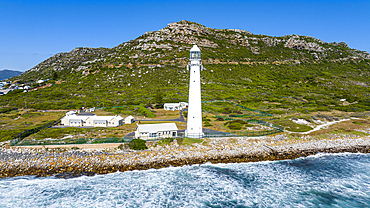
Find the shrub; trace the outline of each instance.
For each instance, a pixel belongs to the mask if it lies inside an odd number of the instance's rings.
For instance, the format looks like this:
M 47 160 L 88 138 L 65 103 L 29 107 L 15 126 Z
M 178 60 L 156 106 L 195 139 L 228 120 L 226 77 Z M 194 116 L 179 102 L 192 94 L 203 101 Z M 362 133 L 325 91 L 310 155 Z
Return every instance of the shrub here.
M 241 130 L 243 125 L 238 123 L 231 123 L 233 124 L 229 124 L 228 127 L 229 129 L 234 130 Z
M 205 121 L 204 124 L 205 127 L 212 126 L 212 123 L 211 125 L 209 121 Z
M 135 150 L 143 150 L 148 149 L 148 148 L 145 143 L 146 143 L 146 141 L 141 139 L 134 139 L 128 143 L 129 148 Z
M 159 145 L 163 146 L 165 144 L 170 145 L 170 143 L 174 141 L 174 138 L 165 138 L 159 141 L 158 142 Z
M 5 108 L 0 108 L 0 114 L 3 113 L 7 113 L 14 110 L 17 110 L 17 108 L 11 107 L 3 107 Z

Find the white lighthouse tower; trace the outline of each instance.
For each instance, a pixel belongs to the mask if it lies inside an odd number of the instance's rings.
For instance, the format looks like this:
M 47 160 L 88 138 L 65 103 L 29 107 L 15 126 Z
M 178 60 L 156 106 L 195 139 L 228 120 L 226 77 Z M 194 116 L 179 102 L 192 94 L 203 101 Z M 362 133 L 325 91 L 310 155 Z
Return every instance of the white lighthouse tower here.
M 187 124 L 187 129 L 185 132 L 185 136 L 191 138 L 202 138 L 203 134 L 202 125 L 202 119 L 201 96 L 201 92 L 200 73 L 202 66 L 200 60 L 200 50 L 197 45 L 194 45 L 190 51 L 190 64 L 188 64 L 187 69 L 190 70 L 189 93 L 188 107 Z

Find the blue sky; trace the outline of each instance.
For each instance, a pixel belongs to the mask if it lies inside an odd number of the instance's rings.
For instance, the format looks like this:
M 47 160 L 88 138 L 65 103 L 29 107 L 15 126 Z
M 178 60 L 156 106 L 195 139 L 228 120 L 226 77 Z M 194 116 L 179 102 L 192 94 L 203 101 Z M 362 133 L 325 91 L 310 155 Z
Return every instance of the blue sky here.
M 86 1 L 74 1 L 66 0 L 62 1 L 16 0 L 0 0 L 0 69 L 13 69 L 23 71 L 27 70 L 53 55 L 60 52 L 67 52 L 77 47 L 114 47 L 121 43 L 134 39 L 147 31 L 158 30 L 164 27 L 169 23 L 183 20 L 183 19 L 196 22 L 212 28 L 235 28 L 247 30 L 255 34 L 262 34 L 274 36 L 281 36 L 289 34 L 309 35 L 327 42 L 346 42 L 350 47 L 370 52 L 370 1 L 295 1 L 291 0 L 275 1 L 271 0 L 239 1 L 235 0 L 189 1 L 105 1 L 92 0 Z

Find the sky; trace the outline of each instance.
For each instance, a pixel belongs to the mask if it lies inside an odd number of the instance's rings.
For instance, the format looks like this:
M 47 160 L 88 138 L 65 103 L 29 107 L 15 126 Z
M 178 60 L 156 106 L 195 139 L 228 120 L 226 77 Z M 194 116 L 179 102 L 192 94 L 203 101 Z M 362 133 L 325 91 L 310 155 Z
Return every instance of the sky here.
M 114 47 L 124 42 L 134 39 L 148 31 L 158 30 L 165 27 L 170 23 L 185 20 L 196 22 L 211 28 L 226 29 L 243 29 L 253 33 L 274 36 L 281 36 L 294 34 L 311 36 L 327 42 L 345 42 L 352 48 L 370 52 L 370 1 L 361 1 L 357 0 L 347 1 L 336 0 L 338 1 L 325 0 L 319 1 L 277 0 L 217 0 L 159 1 L 149 0 L 133 1 L 87 0 L 82 1 L 74 0 L 45 1 L 39 0 L 0 0 L 0 69 L 9 69 L 25 71 L 30 69 L 46 59 L 58 53 L 70 51 L 77 47 Z

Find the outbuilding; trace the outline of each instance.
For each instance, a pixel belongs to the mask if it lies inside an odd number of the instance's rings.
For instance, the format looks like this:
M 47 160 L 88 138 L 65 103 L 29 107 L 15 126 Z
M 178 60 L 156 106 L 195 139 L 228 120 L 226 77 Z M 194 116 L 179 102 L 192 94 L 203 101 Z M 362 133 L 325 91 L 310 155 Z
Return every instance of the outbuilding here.
M 164 106 L 164 110 L 171 110 L 173 111 L 178 110 L 182 110 L 188 107 L 188 103 L 184 102 L 180 102 L 178 103 L 165 103 Z
M 170 138 L 177 137 L 177 133 L 178 129 L 175 123 L 162 123 L 160 124 L 146 124 L 138 125 L 136 130 L 135 133 L 135 138 L 139 138 L 145 140 L 152 140 L 164 138 Z
M 130 115 L 131 116 L 126 117 L 124 121 L 125 121 L 125 124 L 130 124 L 134 123 L 134 117 Z

